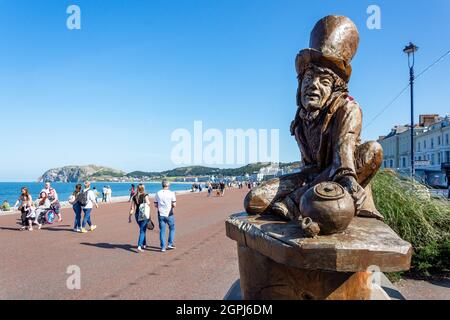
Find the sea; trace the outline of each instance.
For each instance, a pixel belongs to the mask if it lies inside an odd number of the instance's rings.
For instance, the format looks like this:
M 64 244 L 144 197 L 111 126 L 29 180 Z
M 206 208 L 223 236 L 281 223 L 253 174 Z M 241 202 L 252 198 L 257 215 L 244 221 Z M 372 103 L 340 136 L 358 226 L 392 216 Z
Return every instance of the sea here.
M 12 207 L 20 195 L 22 187 L 28 187 L 30 193 L 33 199 L 34 200 L 38 198 L 40 192 L 44 187 L 44 183 L 28 182 L 0 182 L 0 206 L 6 199 Z M 110 186 L 112 190 L 112 197 L 129 196 L 130 193 L 131 183 L 105 182 L 91 182 L 91 188 L 95 187 L 99 192 L 99 196 L 101 197 L 102 190 L 104 186 Z M 59 183 L 55 182 L 50 185 L 57 191 L 59 201 L 67 201 L 74 190 L 77 183 Z M 151 183 L 145 183 L 146 193 L 153 194 L 161 189 L 161 182 L 153 182 Z M 173 191 L 185 191 L 191 189 L 191 185 L 184 183 L 171 183 L 170 188 Z M 136 187 L 140 183 L 134 183 Z

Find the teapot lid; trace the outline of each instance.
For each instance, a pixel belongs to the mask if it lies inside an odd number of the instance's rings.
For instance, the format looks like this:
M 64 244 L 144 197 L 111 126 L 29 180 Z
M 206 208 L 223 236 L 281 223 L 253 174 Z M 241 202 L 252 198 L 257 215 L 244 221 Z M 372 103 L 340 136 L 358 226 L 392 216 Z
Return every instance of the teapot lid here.
M 341 198 L 345 196 L 345 191 L 343 187 L 339 184 L 334 182 L 324 182 L 317 184 L 314 188 L 314 192 L 318 197 L 329 200 L 336 200 Z

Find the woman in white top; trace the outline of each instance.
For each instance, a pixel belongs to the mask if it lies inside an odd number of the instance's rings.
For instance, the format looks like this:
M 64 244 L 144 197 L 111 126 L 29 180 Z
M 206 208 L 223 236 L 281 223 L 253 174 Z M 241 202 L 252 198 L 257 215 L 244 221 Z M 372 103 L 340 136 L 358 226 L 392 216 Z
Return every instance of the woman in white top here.
M 90 216 L 94 205 L 98 208 L 98 206 L 94 192 L 90 188 L 90 183 L 91 182 L 87 181 L 83 184 L 85 185 L 85 189 L 83 191 L 83 195 L 87 203 L 80 203 L 82 207 L 84 214 L 81 231 L 82 233 L 86 233 L 87 232 L 86 227 L 86 222 L 90 227 L 90 231 L 94 231 L 97 227 L 97 226 L 92 224 Z M 80 199 L 84 198 L 81 196 L 80 195 Z
M 111 203 L 112 195 L 112 190 L 110 186 L 108 186 L 107 191 L 107 203 Z

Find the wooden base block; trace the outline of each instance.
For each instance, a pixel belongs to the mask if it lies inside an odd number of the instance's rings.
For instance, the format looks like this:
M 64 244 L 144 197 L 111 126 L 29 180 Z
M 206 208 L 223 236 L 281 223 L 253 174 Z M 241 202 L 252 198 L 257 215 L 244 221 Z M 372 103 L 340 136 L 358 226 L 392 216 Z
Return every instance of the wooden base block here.
M 380 286 L 372 284 L 371 278 L 374 274 L 365 271 L 355 272 L 338 272 L 319 270 L 311 270 L 294 268 L 276 262 L 252 249 L 238 244 L 239 267 L 240 273 L 242 295 L 245 300 L 306 300 L 310 299 L 319 300 L 359 300 L 382 299 L 389 299 Z

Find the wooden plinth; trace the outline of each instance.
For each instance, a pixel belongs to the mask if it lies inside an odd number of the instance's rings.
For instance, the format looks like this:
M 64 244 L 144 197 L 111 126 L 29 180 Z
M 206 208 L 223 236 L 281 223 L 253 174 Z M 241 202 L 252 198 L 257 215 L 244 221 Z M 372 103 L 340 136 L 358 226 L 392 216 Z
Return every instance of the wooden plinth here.
M 385 224 L 374 219 L 362 218 L 355 218 L 345 233 L 315 238 L 304 238 L 298 226 L 291 222 L 287 222 L 272 216 L 250 216 L 244 213 L 231 216 L 226 223 L 227 236 L 237 241 L 242 294 L 244 299 L 353 299 L 384 299 L 388 297 L 377 283 L 376 271 L 383 272 L 401 271 L 409 269 L 411 256 L 411 245 L 400 238 Z

